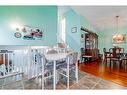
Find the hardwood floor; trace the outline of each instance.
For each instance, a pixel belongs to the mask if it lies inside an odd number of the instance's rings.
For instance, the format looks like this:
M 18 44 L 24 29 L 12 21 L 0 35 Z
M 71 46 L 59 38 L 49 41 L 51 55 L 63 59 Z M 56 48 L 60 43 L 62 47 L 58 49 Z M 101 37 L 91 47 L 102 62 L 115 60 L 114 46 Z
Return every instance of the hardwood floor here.
M 80 63 L 79 65 L 79 69 L 82 71 L 89 73 L 102 78 L 113 82 L 123 86 L 127 87 L 127 70 L 123 69 L 116 68 L 112 68 L 109 66 L 108 66 L 102 62 L 101 61 L 97 61 L 95 62 L 91 62 L 87 63 L 89 62 L 84 63 Z

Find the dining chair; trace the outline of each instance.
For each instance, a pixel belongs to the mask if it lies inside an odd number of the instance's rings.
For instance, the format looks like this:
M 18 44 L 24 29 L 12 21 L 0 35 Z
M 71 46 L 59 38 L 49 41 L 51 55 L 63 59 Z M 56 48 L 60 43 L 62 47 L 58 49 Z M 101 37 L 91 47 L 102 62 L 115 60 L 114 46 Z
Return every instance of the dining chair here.
M 123 53 L 123 55 L 121 57 L 121 68 L 125 70 L 127 69 L 127 53 Z
M 78 57 L 78 53 L 77 52 L 73 52 L 75 53 L 70 54 L 66 57 L 66 61 L 60 65 L 57 71 L 58 73 L 59 74 L 67 78 L 67 89 L 69 89 L 70 77 L 72 79 L 70 75 L 72 75 L 70 74 L 74 72 L 75 78 L 74 76 L 73 79 L 74 81 L 74 77 L 76 82 L 78 82 L 78 65 L 77 61 Z
M 106 51 L 106 48 L 103 48 L 103 52 L 104 56 L 103 63 L 104 61 L 107 65 L 108 58 L 109 60 L 110 65 L 111 63 L 112 53 L 110 51 Z
M 53 62 L 48 62 L 46 59 L 45 55 L 43 54 L 41 54 L 42 58 L 41 59 L 41 67 L 40 65 L 41 71 L 39 75 L 43 76 L 42 77 L 42 89 L 44 89 L 47 81 L 47 79 L 51 79 L 53 76 Z
M 41 79 L 41 83 L 42 89 L 45 89 L 45 87 L 47 84 L 47 79 L 48 79 L 52 78 L 53 74 L 52 76 L 53 68 L 53 62 L 51 62 L 47 61 L 44 54 L 44 50 L 40 49 L 31 49 L 30 52 L 30 58 L 31 62 L 30 60 L 29 75 L 30 73 L 29 77 L 30 76 L 28 80 L 33 79 L 33 78 L 39 80 L 37 82 L 39 86 L 40 81 L 39 83 L 40 78 Z
M 123 58 L 122 60 L 122 58 L 124 51 L 124 49 L 122 48 L 111 48 L 110 50 L 112 53 L 111 63 L 114 65 L 112 66 L 117 65 L 118 65 L 119 68 L 121 68 Z

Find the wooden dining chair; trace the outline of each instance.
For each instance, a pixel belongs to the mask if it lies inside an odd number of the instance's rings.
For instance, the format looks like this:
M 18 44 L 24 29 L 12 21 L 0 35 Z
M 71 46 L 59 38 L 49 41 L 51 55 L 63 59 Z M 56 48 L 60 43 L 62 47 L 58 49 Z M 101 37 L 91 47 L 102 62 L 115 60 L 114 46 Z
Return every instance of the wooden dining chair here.
M 112 48 L 111 47 L 110 52 L 112 52 L 111 64 L 112 62 L 113 66 L 116 65 L 119 65 L 117 66 L 121 68 L 122 61 L 122 57 L 124 52 L 124 49 L 122 48 Z
M 108 51 L 106 51 L 106 48 L 103 48 L 104 57 L 103 61 L 107 64 L 108 58 L 110 63 L 111 64 L 112 53 Z

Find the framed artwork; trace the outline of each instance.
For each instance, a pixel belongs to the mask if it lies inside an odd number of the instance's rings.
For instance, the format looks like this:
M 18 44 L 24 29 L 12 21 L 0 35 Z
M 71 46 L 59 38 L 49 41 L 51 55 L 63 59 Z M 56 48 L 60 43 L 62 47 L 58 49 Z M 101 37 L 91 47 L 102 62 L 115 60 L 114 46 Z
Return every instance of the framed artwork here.
M 16 33 L 13 35 L 17 38 L 21 38 L 25 40 L 41 40 L 43 36 L 43 30 L 37 27 L 27 26 L 29 25 L 24 25 L 24 27 L 23 25 L 21 29 L 16 29 Z
M 76 33 L 77 31 L 77 27 L 73 27 L 71 30 L 72 33 Z
M 113 44 L 118 44 L 127 42 L 126 41 L 126 34 L 115 34 L 114 36 L 113 34 L 112 40 Z

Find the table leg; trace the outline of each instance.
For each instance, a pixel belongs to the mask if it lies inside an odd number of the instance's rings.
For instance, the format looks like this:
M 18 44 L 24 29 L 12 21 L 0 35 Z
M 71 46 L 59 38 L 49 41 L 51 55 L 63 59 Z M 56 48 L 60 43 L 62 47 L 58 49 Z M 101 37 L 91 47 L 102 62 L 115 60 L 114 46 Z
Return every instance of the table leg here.
M 53 87 L 54 91 L 56 88 L 56 61 L 54 61 L 54 74 L 53 78 L 54 77 Z

